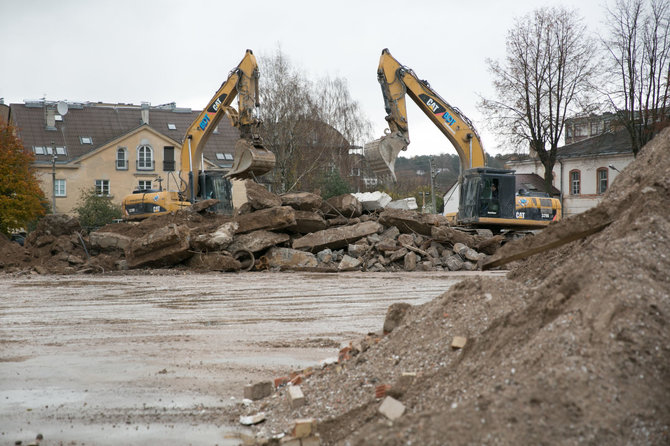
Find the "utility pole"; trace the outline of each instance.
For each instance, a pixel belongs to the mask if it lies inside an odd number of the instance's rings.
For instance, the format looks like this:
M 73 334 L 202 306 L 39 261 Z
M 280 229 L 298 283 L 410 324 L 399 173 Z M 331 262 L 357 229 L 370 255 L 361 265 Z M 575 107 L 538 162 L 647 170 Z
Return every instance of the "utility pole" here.
M 56 167 L 55 169 L 57 157 L 55 146 L 55 144 L 52 140 L 51 144 L 52 152 L 52 187 L 53 185 L 52 192 L 52 213 L 56 215 Z

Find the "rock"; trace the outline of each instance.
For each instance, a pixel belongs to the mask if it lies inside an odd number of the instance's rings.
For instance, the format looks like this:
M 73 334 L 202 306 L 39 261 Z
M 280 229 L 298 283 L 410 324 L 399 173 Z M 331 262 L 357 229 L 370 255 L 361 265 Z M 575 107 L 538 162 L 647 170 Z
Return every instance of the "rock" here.
M 465 255 L 468 250 L 469 249 L 467 245 L 460 243 L 455 243 L 453 246 L 453 251 L 464 259 L 465 259 Z
M 293 249 L 308 249 L 314 252 L 317 252 L 326 248 L 336 249 L 348 246 L 349 243 L 356 241 L 371 234 L 377 233 L 382 230 L 382 226 L 376 222 L 368 221 L 349 226 L 331 228 L 306 235 L 293 241 Z
M 260 210 L 269 208 L 282 206 L 282 199 L 269 191 L 263 186 L 252 180 L 247 179 L 245 183 L 247 202 L 251 205 L 254 210 Z
M 354 270 L 359 268 L 362 262 L 359 260 L 348 255 L 344 255 L 338 266 L 338 271 L 347 271 Z
M 381 252 L 386 252 L 395 251 L 399 248 L 398 245 L 395 240 L 391 239 L 382 239 L 382 241 L 381 241 L 375 245 L 375 249 L 376 249 Z
M 348 254 L 353 257 L 356 258 L 363 256 L 367 251 L 369 248 L 369 246 L 360 244 L 349 244 L 347 250 Z
M 449 270 L 452 271 L 459 271 L 463 268 L 463 264 L 464 264 L 463 260 L 458 254 L 454 254 L 450 256 L 448 256 L 445 260 L 444 258 L 444 263 Z
M 462 269 L 468 271 L 473 271 L 477 269 L 476 263 L 475 265 L 474 263 L 467 261 L 466 260 L 463 264 Z
M 318 211 L 321 207 L 323 202 L 322 198 L 318 195 L 305 192 L 300 192 L 296 193 L 292 193 L 284 194 L 280 196 L 283 206 L 289 206 L 297 210 L 312 212 Z
M 303 438 L 311 436 L 317 433 L 317 421 L 313 418 L 307 418 L 305 419 L 295 419 L 291 433 L 292 436 L 298 438 Z
M 391 226 L 379 235 L 379 237 L 383 240 L 387 240 L 389 239 L 396 240 L 400 233 L 399 229 L 395 226 Z
M 406 248 L 402 248 L 395 251 L 393 251 L 387 252 L 389 262 L 393 262 L 405 257 L 404 256 L 409 252 Z
M 415 253 L 410 251 L 405 255 L 404 260 L 404 269 L 407 271 L 413 271 L 415 270 L 417 265 L 418 257 Z
M 289 234 L 270 232 L 272 231 L 258 230 L 249 233 L 237 235 L 232 243 L 228 246 L 227 250 L 232 253 L 242 250 L 246 250 L 254 253 L 259 252 L 276 245 L 284 243 L 290 240 Z
M 431 228 L 431 237 L 435 240 L 441 242 L 448 242 L 452 244 L 463 244 L 470 247 L 474 246 L 475 242 L 475 237 L 461 230 L 444 226 Z
M 362 212 L 362 205 L 352 194 L 344 194 L 339 196 L 333 197 L 325 201 L 322 205 L 321 209 L 325 215 L 340 215 L 346 218 L 359 217 Z
M 317 254 L 317 258 L 320 263 L 329 263 L 333 261 L 333 255 L 332 250 L 328 249 L 324 249 L 324 250 L 318 252 Z
M 271 230 L 281 229 L 296 225 L 295 216 L 295 212 L 293 208 L 286 206 L 281 206 L 272 208 L 259 210 L 248 214 L 240 215 L 236 215 L 235 220 L 239 226 L 236 233 L 245 233 L 260 229 Z
M 392 304 L 388 307 L 383 326 L 384 333 L 390 333 L 396 328 L 401 325 L 408 311 L 411 307 L 411 304 L 401 302 Z
M 308 268 L 318 266 L 318 262 L 316 256 L 311 253 L 288 248 L 272 247 L 260 260 L 261 266 L 272 268 L 290 269 L 295 268 Z
M 261 412 L 254 415 L 246 416 L 240 416 L 240 423 L 247 426 L 254 425 L 260 423 L 266 419 L 265 414 Z
M 390 420 L 393 421 L 401 417 L 405 410 L 405 406 L 399 401 L 395 399 L 388 395 L 382 402 L 379 408 L 379 412 Z
M 192 255 L 190 248 L 190 231 L 188 227 L 184 225 L 169 224 L 169 225 L 156 229 L 145 236 L 133 241 L 125 252 L 128 268 L 135 268 L 149 266 L 157 267 L 173 265 L 182 261 L 188 258 Z
M 455 336 L 452 341 L 451 346 L 454 349 L 461 349 L 465 347 L 467 340 L 467 338 L 460 336 Z
M 74 255 L 69 255 L 67 258 L 67 262 L 72 265 L 79 265 L 84 263 L 84 260 L 78 256 Z
M 396 200 L 389 203 L 386 208 L 392 209 L 411 210 L 415 210 L 419 208 L 414 197 L 410 197 L 404 199 Z
M 410 234 L 399 234 L 397 238 L 397 241 L 402 245 L 408 245 L 415 246 L 414 237 Z

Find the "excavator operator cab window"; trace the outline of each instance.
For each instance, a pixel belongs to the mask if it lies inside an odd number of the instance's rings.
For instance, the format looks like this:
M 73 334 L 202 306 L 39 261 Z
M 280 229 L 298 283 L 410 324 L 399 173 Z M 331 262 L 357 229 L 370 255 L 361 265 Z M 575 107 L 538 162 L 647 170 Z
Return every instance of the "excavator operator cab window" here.
M 482 187 L 480 197 L 480 216 L 485 217 L 500 217 L 500 209 L 499 194 L 500 186 L 498 178 L 488 177 L 484 177 L 482 183 Z

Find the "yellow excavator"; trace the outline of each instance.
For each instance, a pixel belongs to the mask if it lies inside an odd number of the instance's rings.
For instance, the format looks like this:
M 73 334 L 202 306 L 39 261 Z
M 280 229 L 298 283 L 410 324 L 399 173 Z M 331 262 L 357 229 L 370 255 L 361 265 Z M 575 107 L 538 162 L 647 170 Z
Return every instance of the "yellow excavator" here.
M 239 179 L 254 178 L 273 170 L 275 163 L 275 155 L 264 147 L 258 129 L 260 122 L 255 112 L 259 105 L 259 72 L 256 59 L 251 50 L 247 50 L 243 59 L 231 72 L 205 108 L 188 128 L 181 147 L 180 170 L 178 174 L 180 181 L 179 191 L 151 190 L 138 190 L 125 197 L 122 202 L 123 218 L 128 220 L 145 218 L 151 215 L 164 214 L 190 205 L 199 200 L 214 198 L 221 200 L 218 211 L 225 213 L 232 213 L 232 187 L 229 179 Z M 211 133 L 217 126 L 224 115 L 229 115 L 234 126 L 240 130 L 240 139 L 236 142 L 233 165 L 230 171 L 224 175 L 218 172 L 200 172 L 199 166 L 203 149 Z M 238 96 L 238 111 L 231 107 L 232 102 Z
M 456 224 L 497 229 L 511 228 L 539 229 L 561 218 L 561 202 L 545 193 L 535 197 L 516 192 L 515 171 L 486 167 L 486 158 L 480 138 L 471 121 L 462 113 L 439 96 L 425 80 L 420 80 L 411 69 L 399 63 L 390 53 L 388 49 L 383 49 L 378 68 L 378 79 L 382 90 L 389 128 L 384 136 L 364 145 L 364 157 L 379 179 L 396 181 L 394 167 L 398 154 L 406 149 L 410 142 L 405 98 L 407 94 L 451 142 L 460 157 L 460 192 L 458 213 L 446 216 Z

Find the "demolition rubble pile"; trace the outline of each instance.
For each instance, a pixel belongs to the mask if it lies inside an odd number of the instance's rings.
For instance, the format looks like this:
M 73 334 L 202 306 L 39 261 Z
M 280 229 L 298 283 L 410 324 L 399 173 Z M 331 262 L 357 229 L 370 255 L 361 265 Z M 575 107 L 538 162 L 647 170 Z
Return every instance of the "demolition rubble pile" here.
M 515 263 L 507 278 L 481 276 L 463 281 L 425 305 L 394 304 L 388 309 L 383 331 L 345 344 L 337 357 L 320 367 L 287 373 L 286 377 L 268 377 L 269 384 L 253 383 L 243 390 L 250 400 L 228 413 L 228 421 L 251 425 L 243 436 L 244 444 L 398 445 L 533 444 L 607 444 L 670 445 L 670 219 L 670 129 L 666 129 L 642 149 L 636 160 L 616 178 L 598 207 L 552 225 L 540 234 L 505 244 L 492 258 L 525 251 L 537 245 L 554 246 L 556 241 L 595 227 L 591 234 Z
M 3 266 L 6 271 L 22 267 L 31 267 L 39 273 L 97 272 L 143 268 L 180 267 L 203 271 L 276 270 L 325 271 L 455 271 L 476 269 L 478 262 L 496 251 L 504 239 L 486 230 L 467 232 L 449 226 L 443 216 L 398 209 L 377 209 L 366 211 L 360 201 L 350 193 L 324 201 L 318 195 L 302 192 L 278 196 L 252 181 L 246 181 L 247 202 L 232 217 L 213 214 L 207 211 L 217 200 L 197 203 L 190 209 L 148 218 L 143 221 L 111 224 L 89 234 L 85 240 L 79 234 L 76 220 L 61 216 L 50 216 L 42 221 L 40 228 L 29 237 L 21 254 L 3 258 Z M 66 235 L 53 233 L 51 228 L 70 228 Z

